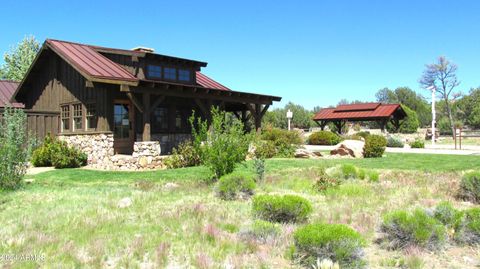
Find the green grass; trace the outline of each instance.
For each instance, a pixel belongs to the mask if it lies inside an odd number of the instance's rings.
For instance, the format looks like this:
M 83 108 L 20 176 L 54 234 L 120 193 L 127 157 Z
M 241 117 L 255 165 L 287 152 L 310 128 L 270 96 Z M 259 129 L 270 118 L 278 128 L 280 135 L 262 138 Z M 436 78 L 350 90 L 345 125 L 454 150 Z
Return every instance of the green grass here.
M 0 193 L 0 253 L 45 254 L 45 262 L 18 262 L 5 265 L 12 268 L 63 267 L 111 268 L 124 267 L 137 268 L 147 264 L 157 267 L 169 266 L 190 267 L 225 267 L 229 265 L 240 268 L 298 268 L 284 255 L 292 242 L 291 233 L 296 224 L 281 224 L 281 233 L 274 241 L 266 245 L 243 240 L 237 235 L 251 226 L 254 220 L 251 210 L 251 201 L 223 201 L 215 196 L 215 186 L 203 183 L 210 175 L 206 167 L 144 172 L 109 172 L 80 169 L 55 170 L 28 177 L 35 181 L 17 191 Z M 454 190 L 457 186 L 461 171 L 479 167 L 480 157 L 470 156 L 389 154 L 381 159 L 341 160 L 320 160 L 274 159 L 266 161 L 266 180 L 257 184 L 256 193 L 261 194 L 295 194 L 307 199 L 313 204 L 313 212 L 309 221 L 347 224 L 358 231 L 371 243 L 382 215 L 391 210 L 425 206 L 436 200 L 454 200 Z M 321 166 L 331 166 L 350 162 L 358 167 L 382 171 L 379 182 L 352 180 L 324 193 L 318 193 L 312 187 L 315 181 L 315 169 Z M 132 198 L 133 203 L 129 208 L 118 208 L 118 201 L 126 197 Z M 253 170 L 251 162 L 244 166 L 239 166 L 237 170 Z M 381 261 L 371 260 L 370 264 L 374 267 Z M 168 187 L 165 183 L 176 183 L 175 187 Z

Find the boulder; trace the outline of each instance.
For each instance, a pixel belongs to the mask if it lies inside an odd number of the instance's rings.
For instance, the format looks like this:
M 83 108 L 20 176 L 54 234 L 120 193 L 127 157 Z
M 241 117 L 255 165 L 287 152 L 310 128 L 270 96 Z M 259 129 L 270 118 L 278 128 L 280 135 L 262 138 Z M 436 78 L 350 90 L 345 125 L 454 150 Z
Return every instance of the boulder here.
M 123 198 L 118 202 L 118 207 L 121 208 L 126 208 L 131 206 L 133 202 L 131 198 L 127 197 Z
M 363 158 L 363 150 L 365 143 L 364 141 L 356 140 L 345 140 L 336 145 L 334 149 L 330 152 L 331 155 L 350 156 L 356 158 Z
M 295 158 L 317 158 L 322 157 L 322 156 L 321 152 L 315 151 L 310 151 L 306 149 L 302 148 L 299 148 L 298 150 L 297 148 L 294 154 Z

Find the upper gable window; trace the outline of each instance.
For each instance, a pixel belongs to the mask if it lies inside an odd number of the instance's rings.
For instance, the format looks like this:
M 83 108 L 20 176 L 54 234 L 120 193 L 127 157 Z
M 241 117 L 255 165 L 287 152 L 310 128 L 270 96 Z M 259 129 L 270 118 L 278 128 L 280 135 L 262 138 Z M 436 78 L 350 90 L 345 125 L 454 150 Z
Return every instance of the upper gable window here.
M 148 68 L 148 77 L 153 78 L 162 78 L 162 68 L 161 66 L 153 65 L 149 65 Z
M 191 79 L 190 70 L 182 69 L 181 68 L 178 72 L 178 77 L 179 81 L 190 81 Z
M 164 79 L 173 80 L 177 80 L 177 72 L 176 68 L 172 68 L 166 67 L 164 69 Z

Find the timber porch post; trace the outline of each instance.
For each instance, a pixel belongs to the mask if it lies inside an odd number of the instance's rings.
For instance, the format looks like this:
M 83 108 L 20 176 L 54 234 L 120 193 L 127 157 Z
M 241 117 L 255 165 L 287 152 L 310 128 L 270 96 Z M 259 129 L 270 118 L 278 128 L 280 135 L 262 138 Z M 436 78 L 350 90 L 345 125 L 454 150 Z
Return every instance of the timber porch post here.
M 151 105 L 150 98 L 150 93 L 143 93 L 143 105 L 144 109 L 143 114 L 143 130 L 142 141 L 150 141 L 151 139 L 151 108 L 150 103 Z

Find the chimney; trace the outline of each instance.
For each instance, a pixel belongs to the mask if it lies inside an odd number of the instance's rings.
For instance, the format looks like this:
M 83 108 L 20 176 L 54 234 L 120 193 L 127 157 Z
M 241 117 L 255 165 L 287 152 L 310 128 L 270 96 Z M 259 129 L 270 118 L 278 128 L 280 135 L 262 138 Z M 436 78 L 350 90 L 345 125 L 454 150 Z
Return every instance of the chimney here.
M 133 51 L 142 52 L 153 53 L 155 50 L 152 48 L 151 48 L 140 46 L 130 49 Z

